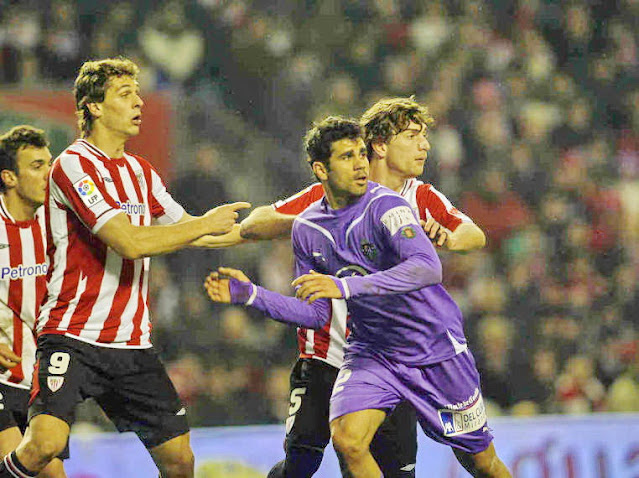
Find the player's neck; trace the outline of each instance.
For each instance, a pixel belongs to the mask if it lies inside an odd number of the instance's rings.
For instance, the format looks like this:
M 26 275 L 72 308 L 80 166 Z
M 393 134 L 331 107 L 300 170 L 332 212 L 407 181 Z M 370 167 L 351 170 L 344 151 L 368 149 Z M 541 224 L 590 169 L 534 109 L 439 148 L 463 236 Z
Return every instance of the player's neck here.
M 89 135 L 83 139 L 92 144 L 102 151 L 110 158 L 121 158 L 124 154 L 124 148 L 127 138 L 95 125 L 94 128 Z
M 330 207 L 335 210 L 338 210 L 348 206 L 358 200 L 360 196 L 354 196 L 350 194 L 344 195 L 336 194 L 329 189 L 325 187 L 325 193 L 327 201 Z
M 402 175 L 399 175 L 395 172 L 389 169 L 383 160 L 378 159 L 370 162 L 370 180 L 378 183 L 397 192 L 401 192 L 402 189 L 407 178 Z
M 28 221 L 33 219 L 35 215 L 35 212 L 40 205 L 39 204 L 35 204 L 20 197 L 15 189 L 9 189 L 2 194 L 6 208 L 7 208 L 8 212 L 15 221 Z

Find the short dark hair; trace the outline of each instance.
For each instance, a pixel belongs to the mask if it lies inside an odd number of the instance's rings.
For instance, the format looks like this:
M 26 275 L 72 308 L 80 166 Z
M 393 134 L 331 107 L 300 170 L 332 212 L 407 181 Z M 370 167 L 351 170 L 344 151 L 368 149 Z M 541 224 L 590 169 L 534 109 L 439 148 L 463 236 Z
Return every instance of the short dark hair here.
M 380 142 L 387 143 L 394 135 L 398 134 L 407 129 L 411 121 L 418 124 L 422 124 L 429 128 L 434 124 L 434 119 L 428 111 L 427 107 L 421 105 L 415 101 L 413 96 L 406 98 L 395 98 L 383 99 L 377 102 L 362 115 L 360 122 L 365 131 L 365 142 L 367 147 L 369 159 L 372 159 L 373 152 L 372 145 L 375 142 Z
M 318 123 L 314 123 L 312 127 L 307 133 L 304 140 L 305 149 L 308 156 L 309 165 L 315 162 L 322 162 L 329 169 L 328 160 L 332 153 L 332 143 L 346 138 L 351 139 L 363 138 L 363 130 L 357 121 L 340 117 L 330 116 Z
M 104 100 L 109 80 L 114 77 L 129 76 L 136 80 L 140 69 L 133 61 L 122 57 L 117 58 L 111 58 L 95 61 L 87 61 L 81 67 L 74 84 L 74 92 L 76 107 L 76 114 L 78 118 L 78 124 L 83 136 L 87 136 L 91 132 L 94 119 L 87 106 L 90 103 L 100 103 Z
M 49 143 L 43 130 L 34 127 L 29 125 L 20 125 L 14 127 L 0 136 L 0 172 L 3 170 L 9 170 L 17 173 L 17 153 L 21 148 L 31 146 L 38 148 L 48 147 Z M 4 191 L 6 187 L 0 175 L 0 190 Z

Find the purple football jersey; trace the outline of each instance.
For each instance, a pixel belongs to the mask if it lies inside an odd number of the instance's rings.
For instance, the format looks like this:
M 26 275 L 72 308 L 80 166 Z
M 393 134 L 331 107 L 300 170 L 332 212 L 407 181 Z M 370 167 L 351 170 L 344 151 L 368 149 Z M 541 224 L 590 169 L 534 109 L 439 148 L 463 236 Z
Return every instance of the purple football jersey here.
M 410 365 L 423 365 L 440 362 L 453 356 L 466 348 L 461 312 L 441 283 L 441 263 L 433 245 L 424 232 L 408 203 L 398 193 L 370 181 L 366 193 L 353 204 L 338 210 L 332 209 L 325 199 L 309 207 L 297 218 L 293 227 L 292 238 L 298 276 L 312 270 L 340 278 L 351 317 L 351 332 L 347 353 L 379 353 L 391 359 Z

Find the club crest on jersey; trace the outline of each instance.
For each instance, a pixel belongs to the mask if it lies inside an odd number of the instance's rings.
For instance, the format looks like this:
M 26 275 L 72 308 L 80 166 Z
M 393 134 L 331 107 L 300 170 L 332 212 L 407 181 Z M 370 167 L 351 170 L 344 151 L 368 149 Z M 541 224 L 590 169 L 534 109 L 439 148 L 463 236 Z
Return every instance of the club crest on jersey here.
M 375 245 L 363 238 L 360 244 L 360 249 L 365 256 L 371 261 L 375 260 L 378 254 L 378 251 Z
M 412 238 L 416 237 L 416 233 L 414 229 L 410 226 L 408 226 L 403 229 L 402 228 L 401 235 L 404 237 L 408 239 L 412 239 Z
M 87 175 L 72 185 L 85 205 L 90 208 L 100 202 L 104 200 L 102 195 L 92 179 Z
M 53 392 L 55 392 L 59 390 L 62 386 L 64 381 L 64 377 L 56 376 L 48 376 L 47 379 L 47 385 L 49 389 Z

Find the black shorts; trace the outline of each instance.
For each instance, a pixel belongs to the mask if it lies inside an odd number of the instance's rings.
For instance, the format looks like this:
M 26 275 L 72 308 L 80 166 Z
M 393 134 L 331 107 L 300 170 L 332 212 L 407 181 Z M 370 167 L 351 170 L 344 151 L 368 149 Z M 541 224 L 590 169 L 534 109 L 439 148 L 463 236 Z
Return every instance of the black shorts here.
M 29 390 L 10 386 L 0 382 L 0 432 L 17 426 L 23 435 L 27 427 L 27 422 L 29 398 Z M 66 447 L 57 457 L 64 460 L 69 458 L 69 448 L 68 441 Z
M 286 422 L 286 447 L 310 447 L 323 450 L 330 440 L 329 413 L 330 397 L 339 369 L 317 359 L 299 358 L 293 368 L 290 379 L 290 399 L 289 416 Z M 416 413 L 408 403 L 401 403 L 388 416 L 376 434 L 371 445 L 371 450 L 386 476 L 395 476 L 395 470 L 415 464 L 417 451 Z
M 87 398 L 93 397 L 120 432 L 134 431 L 147 448 L 152 448 L 189 431 L 185 409 L 159 358 L 153 348 L 141 349 L 120 349 L 97 346 L 60 335 L 43 335 L 38 340 L 36 370 L 37 378 L 33 386 L 29 412 L 29 419 L 38 414 L 47 414 L 62 419 L 71 426 L 74 420 L 76 405 Z
M 29 397 L 29 390 L 10 386 L 0 382 L 0 432 L 17 426 L 23 434 L 26 429 L 27 423 L 27 417 Z

